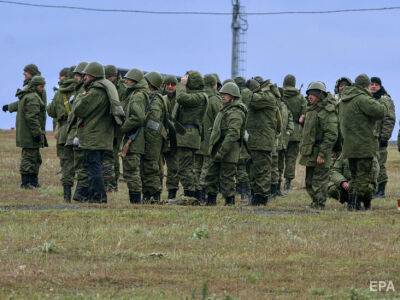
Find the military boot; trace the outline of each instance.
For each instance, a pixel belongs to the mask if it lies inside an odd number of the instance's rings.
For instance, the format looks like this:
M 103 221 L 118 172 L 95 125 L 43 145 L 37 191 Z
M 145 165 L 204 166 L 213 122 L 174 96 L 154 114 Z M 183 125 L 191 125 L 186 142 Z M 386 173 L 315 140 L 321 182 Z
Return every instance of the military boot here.
M 64 201 L 70 203 L 71 201 L 71 187 L 72 189 L 71 185 L 64 185 L 63 187 L 63 191 Z
M 150 203 L 151 195 L 149 192 L 144 192 L 143 195 L 143 203 Z
M 249 204 L 250 200 L 249 189 L 248 183 L 246 182 L 240 184 L 240 193 L 241 201 L 246 204 Z
M 151 196 L 152 200 L 152 203 L 156 204 L 160 204 L 161 194 L 159 191 L 157 192 L 156 192 Z
M 207 195 L 206 204 L 208 206 L 216 206 L 217 202 L 216 204 L 217 195 L 213 194 L 209 194 Z
M 87 202 L 88 200 L 88 188 L 86 187 L 81 186 L 77 185 L 73 196 L 73 200 L 80 202 Z
M 353 210 L 359 210 L 361 209 L 361 205 L 360 198 L 359 196 L 354 194 L 350 194 L 349 197 L 348 206 L 348 210 L 352 211 Z
M 168 192 L 168 200 L 173 199 L 175 199 L 177 194 L 177 189 L 169 189 Z
M 376 193 L 375 196 L 377 198 L 385 198 L 385 191 L 387 182 L 382 182 L 378 184 L 378 188 Z
M 203 194 L 203 190 L 199 189 L 201 190 L 196 190 L 194 194 L 195 198 L 201 202 L 205 201 L 204 200 Z
M 291 181 L 293 180 L 286 178 L 285 181 L 285 186 L 284 188 L 286 192 L 289 192 L 290 191 L 292 187 L 291 186 Z
M 195 197 L 195 192 L 190 190 L 184 190 L 184 196 L 191 197 Z
M 271 194 L 271 197 L 272 199 L 276 197 L 277 195 L 277 184 L 271 184 L 270 190 Z
M 31 186 L 35 188 L 39 188 L 40 186 L 38 180 L 38 174 L 29 174 L 30 178 L 30 182 Z
M 262 205 L 267 202 L 268 201 L 266 201 L 264 196 L 259 194 L 254 194 L 252 198 L 252 200 L 250 204 L 253 206 L 258 206 Z
M 142 193 L 138 192 L 129 191 L 129 199 L 131 204 L 137 204 L 141 203 L 141 194 Z
M 364 196 L 362 200 L 364 207 L 365 210 L 370 210 L 371 208 L 371 201 L 372 199 L 371 198 L 373 197 L 369 196 Z
M 21 174 L 21 183 L 20 187 L 24 189 L 27 189 L 31 188 L 30 177 L 30 175 L 28 174 Z
M 235 204 L 235 196 L 228 196 L 230 197 L 226 197 L 225 200 L 225 205 L 228 206 L 234 206 Z

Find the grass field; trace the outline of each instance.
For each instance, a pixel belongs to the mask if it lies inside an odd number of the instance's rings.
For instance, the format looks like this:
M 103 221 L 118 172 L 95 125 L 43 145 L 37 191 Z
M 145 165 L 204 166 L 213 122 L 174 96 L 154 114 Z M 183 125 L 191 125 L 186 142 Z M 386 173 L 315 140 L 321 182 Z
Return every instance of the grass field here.
M 274 200 L 262 209 L 243 206 L 227 207 L 130 206 L 128 202 L 126 186 L 121 181 L 119 192 L 110 195 L 108 205 L 80 205 L 73 203 L 62 209 L 62 191 L 57 172 L 59 168 L 52 137 L 51 147 L 42 151 L 43 163 L 40 175 L 41 188 L 37 190 L 20 190 L 18 170 L 20 151 L 15 145 L 15 133 L 2 131 L 0 135 L 0 204 L 12 206 L 10 210 L 0 209 L 0 299 L 102 299 L 107 298 L 130 299 L 353 299 L 400 298 L 400 212 L 396 208 L 397 193 L 400 189 L 399 183 L 400 155 L 394 147 L 390 149 L 388 168 L 390 180 L 387 199 L 373 201 L 373 210 L 368 212 L 349 212 L 341 205 L 330 198 L 325 211 L 318 212 L 307 209 L 309 201 L 303 187 L 304 170 L 299 166 L 294 191 L 287 197 Z M 370 290 L 370 281 L 384 281 L 393 284 L 395 292 L 375 292 Z M 52 209 L 30 210 L 15 209 L 21 205 L 32 206 L 49 205 Z

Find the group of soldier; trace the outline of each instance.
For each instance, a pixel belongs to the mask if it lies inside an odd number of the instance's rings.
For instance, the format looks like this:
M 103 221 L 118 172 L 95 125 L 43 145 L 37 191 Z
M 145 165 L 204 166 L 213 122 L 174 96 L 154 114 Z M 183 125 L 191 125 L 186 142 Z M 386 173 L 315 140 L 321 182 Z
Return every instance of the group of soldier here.
M 16 145 L 22 148 L 20 169 L 22 189 L 39 187 L 38 176 L 41 161 L 40 148 L 48 146 L 45 133 L 46 113 L 53 119 L 65 201 L 107 203 L 107 193 L 118 190 L 121 159 L 123 178 L 129 190 L 129 200 L 132 204 L 145 203 L 162 204 L 161 195 L 165 181 L 169 203 L 178 203 L 181 198 L 203 205 L 216 205 L 218 192 L 222 194 L 226 205 L 234 205 L 236 193 L 248 205 L 264 205 L 273 198 L 283 196 L 292 189 L 297 159 L 300 153 L 300 164 L 306 167 L 305 187 L 312 201 L 310 207 L 323 209 L 328 196 L 347 204 L 350 210 L 370 209 L 373 196 L 384 197 L 388 179 L 385 168 L 388 142 L 395 124 L 394 104 L 382 85 L 381 79 L 361 74 L 353 81 L 345 77 L 337 79 L 334 96 L 328 92 L 324 83 L 319 81 L 310 83 L 306 91 L 307 100 L 296 87 L 296 77 L 286 74 L 281 87 L 259 76 L 248 79 L 238 77 L 221 82 L 217 74 L 202 75 L 196 71 L 189 71 L 181 77 L 132 69 L 124 73 L 112 65 L 104 66 L 96 62 L 81 62 L 76 66 L 64 68 L 59 72 L 59 85 L 51 102 L 47 104 L 44 79 L 36 65 L 31 64 L 24 67 L 24 86 L 16 92 L 17 101 L 3 106 L 3 111 L 17 112 L 16 129 Z M 183 197 L 177 197 L 180 185 L 183 189 Z M 75 193 L 71 192 L 76 180 Z

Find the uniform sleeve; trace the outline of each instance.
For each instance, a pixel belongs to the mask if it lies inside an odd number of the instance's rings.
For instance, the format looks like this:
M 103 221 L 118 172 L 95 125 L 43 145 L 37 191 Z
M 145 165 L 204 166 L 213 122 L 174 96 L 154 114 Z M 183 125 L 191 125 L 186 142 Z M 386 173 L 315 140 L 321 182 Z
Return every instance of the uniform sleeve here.
M 195 94 L 191 94 L 184 92 L 183 92 L 179 94 L 176 101 L 179 104 L 183 107 L 196 107 L 202 105 L 204 105 L 203 104 L 205 100 L 202 94 L 197 93 Z
M 56 104 L 57 94 L 56 94 L 51 102 L 47 107 L 46 109 L 48 114 L 51 118 L 57 118 Z
M 287 112 L 288 110 L 288 120 L 286 129 L 286 133 L 290 135 L 294 130 L 294 125 L 293 116 L 290 110 L 288 108 Z
M 241 129 L 243 124 L 244 118 L 244 113 L 241 111 L 237 110 L 237 111 L 230 113 L 227 117 L 227 122 L 229 125 L 229 127 L 226 133 L 221 146 L 219 150 L 218 151 L 221 155 L 221 157 L 223 157 L 231 150 L 234 143 L 239 141 L 241 137 Z
M 249 104 L 249 108 L 256 110 L 267 109 L 276 109 L 277 106 L 276 99 L 273 95 L 269 93 L 262 92 L 260 93 L 254 93 L 252 98 L 251 99 Z
M 26 123 L 31 132 L 34 137 L 39 135 L 43 133 L 42 132 L 40 121 L 40 104 L 39 100 L 35 97 L 27 97 L 25 101 L 24 107 L 23 108 Z
M 335 186 L 340 186 L 342 182 L 347 181 L 349 180 L 343 175 L 343 162 L 342 158 L 340 158 L 336 160 L 331 170 L 331 175 L 330 173 L 331 181 L 333 182 Z
M 338 136 L 338 118 L 335 112 L 330 112 L 322 121 L 323 139 L 320 145 L 319 153 L 318 155 L 324 159 L 327 159 L 331 154 L 333 147 L 337 140 Z
M 307 101 L 305 97 L 301 96 L 300 95 L 301 99 L 301 115 L 305 115 L 307 107 Z
M 384 118 L 382 124 L 382 128 L 380 134 L 380 140 L 387 141 L 390 139 L 395 125 L 396 120 L 395 111 L 395 106 L 393 101 L 389 97 L 385 97 L 390 105 L 388 112 Z
M 126 119 L 124 123 L 121 127 L 122 134 L 123 133 L 127 133 L 131 131 L 133 131 L 143 126 L 143 125 L 145 121 L 145 102 L 146 100 L 143 95 L 138 94 L 132 97 L 132 99 L 128 99 L 129 102 L 127 112 L 128 114 Z
M 8 110 L 11 114 L 11 112 L 16 112 L 18 109 L 18 105 L 19 101 L 14 101 L 16 102 L 13 102 L 9 104 L 8 105 Z
M 358 105 L 361 111 L 366 115 L 375 120 L 379 120 L 383 118 L 384 118 L 387 113 L 390 106 L 387 99 L 383 99 L 381 102 L 377 101 L 371 97 L 362 97 L 358 103 Z

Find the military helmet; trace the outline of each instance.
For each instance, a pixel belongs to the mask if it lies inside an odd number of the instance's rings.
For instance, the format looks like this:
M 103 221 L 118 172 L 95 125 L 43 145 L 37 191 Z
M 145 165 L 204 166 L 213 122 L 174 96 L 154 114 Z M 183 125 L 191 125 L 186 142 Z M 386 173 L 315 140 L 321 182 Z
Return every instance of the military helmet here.
M 171 83 L 176 85 L 177 83 L 178 85 L 178 81 L 176 77 L 177 76 L 172 75 L 168 75 L 164 78 L 164 82 L 162 83 L 167 84 Z
M 159 89 L 163 82 L 162 77 L 159 73 L 155 72 L 148 72 L 150 73 L 146 73 L 144 77 L 148 82 L 151 85 L 157 89 Z
M 229 82 L 235 82 L 231 79 L 225 79 L 222 83 L 222 85 L 224 85 Z
M 284 79 L 283 83 L 283 87 L 295 87 L 296 83 L 296 79 L 294 75 L 289 74 L 285 76 Z
M 29 73 L 33 76 L 37 75 L 41 75 L 41 73 L 38 68 L 37 65 L 33 64 L 29 64 L 24 67 L 24 71 Z
M 34 86 L 45 85 L 46 83 L 44 77 L 43 77 L 39 75 L 36 75 L 31 79 L 30 84 Z
M 197 71 L 189 71 L 188 74 L 187 84 L 186 85 L 189 90 L 200 90 L 204 88 L 204 80 L 202 74 Z
M 221 93 L 219 94 L 228 94 L 234 97 L 239 98 L 240 96 L 240 90 L 236 83 L 232 82 L 226 82 L 222 87 L 219 92 Z
M 363 88 L 367 88 L 371 82 L 369 76 L 365 74 L 361 74 L 357 76 L 355 80 L 355 85 Z
M 131 69 L 125 74 L 124 78 L 129 79 L 130 79 L 137 82 L 141 81 L 144 77 L 143 72 L 141 70 L 137 69 Z
M 215 75 L 211 74 L 207 74 L 205 75 L 204 76 L 204 82 L 205 86 L 213 88 L 211 87 L 213 87 L 218 83 L 216 78 Z
M 324 93 L 325 94 L 327 93 L 326 89 L 326 85 L 322 82 L 321 81 L 317 81 L 315 82 L 311 82 L 308 87 L 306 93 L 308 96 L 311 90 L 317 90 Z
M 249 79 L 246 83 L 247 88 L 251 90 L 251 91 L 255 91 L 255 90 L 259 89 L 260 85 L 260 84 L 257 80 L 253 79 Z
M 233 79 L 235 83 L 236 83 L 239 88 L 244 88 L 246 85 L 246 80 L 245 78 L 241 76 L 238 76 Z
M 353 84 L 351 79 L 347 77 L 341 77 L 336 81 L 335 86 L 335 93 L 338 93 L 339 91 L 338 89 L 341 82 L 345 82 L 347 86 L 351 86 Z
M 255 80 L 260 84 L 262 84 L 264 81 L 263 77 L 259 76 L 254 76 L 253 79 Z
M 75 68 L 73 71 L 73 73 L 82 74 L 83 74 L 83 71 L 88 64 L 87 62 L 80 62 Z
M 106 79 L 108 77 L 116 76 L 118 75 L 118 71 L 116 67 L 117 66 L 111 65 L 105 65 L 104 67 Z
M 96 78 L 104 78 L 105 76 L 104 66 L 97 62 L 92 62 L 88 64 L 83 71 L 83 75 L 84 74 L 90 75 Z

